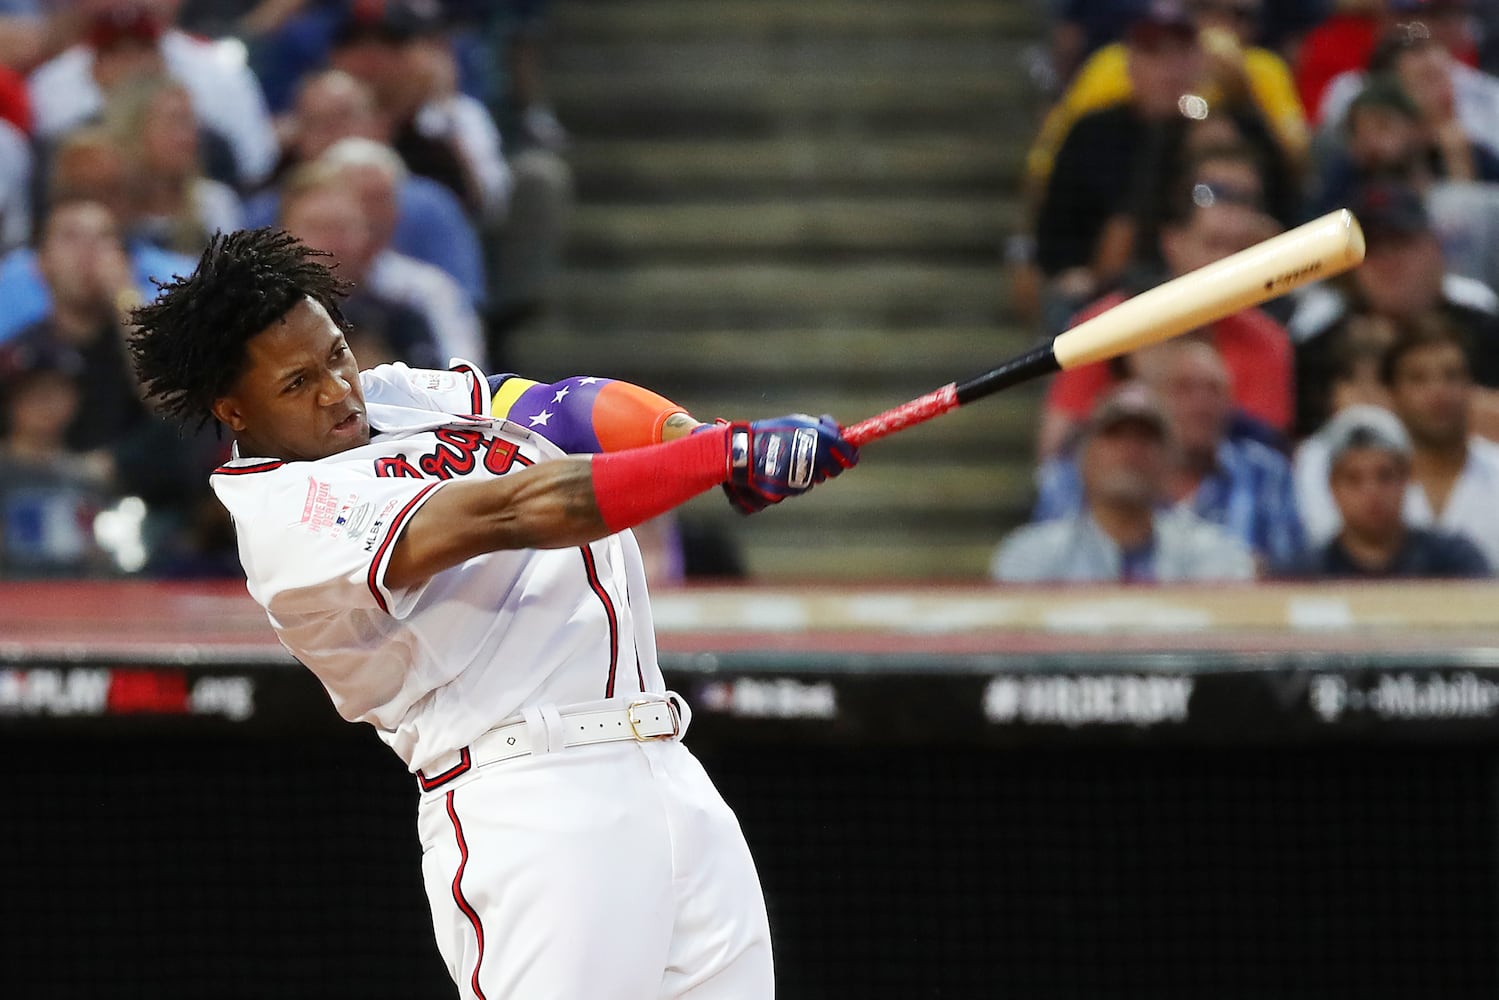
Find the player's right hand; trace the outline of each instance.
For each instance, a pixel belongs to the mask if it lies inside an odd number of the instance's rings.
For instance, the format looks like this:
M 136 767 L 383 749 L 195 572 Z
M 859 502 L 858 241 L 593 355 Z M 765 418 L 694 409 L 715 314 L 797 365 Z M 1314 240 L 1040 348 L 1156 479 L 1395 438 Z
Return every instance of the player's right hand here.
M 799 495 L 857 463 L 859 456 L 858 449 L 842 438 L 841 427 L 827 414 L 817 419 L 802 413 L 773 419 L 730 424 L 730 478 L 723 488 L 731 503 L 743 514 L 755 513 L 790 496 Z

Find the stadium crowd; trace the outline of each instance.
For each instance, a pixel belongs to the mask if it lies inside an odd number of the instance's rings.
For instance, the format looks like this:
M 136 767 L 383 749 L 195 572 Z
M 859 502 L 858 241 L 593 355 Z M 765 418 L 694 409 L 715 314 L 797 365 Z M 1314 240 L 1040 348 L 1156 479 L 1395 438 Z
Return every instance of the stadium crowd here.
M 1003 581 L 1162 581 L 1278 578 L 1479 577 L 1499 570 L 1499 408 L 1499 77 L 1499 18 L 1476 0 L 1339 0 L 1335 3 L 1277 3 L 1270 0 L 1065 0 L 1056 12 L 1044 79 L 1053 91 L 1026 161 L 1025 227 L 1006 254 L 1016 302 L 1047 337 L 1132 295 L 1336 208 L 1351 208 L 1365 230 L 1368 257 L 1359 269 L 1122 359 L 1062 373 L 1049 384 L 1037 431 L 1037 500 L 1031 522 L 1005 537 L 992 559 L 992 576 Z
M 1024 161 L 1025 224 L 1006 252 L 1016 309 L 1042 336 L 1337 206 L 1353 208 L 1367 235 L 1368 261 L 1356 271 L 1124 359 L 1057 375 L 1038 414 L 1035 518 L 999 544 L 991 575 L 1006 582 L 1492 575 L 1499 563 L 1499 201 L 1499 1 L 1478 0 L 1059 0 L 1044 71 L 1049 106 Z M 440 366 L 457 356 L 503 371 L 506 338 L 545 305 L 569 213 L 568 136 L 546 103 L 540 70 L 543 0 L 0 0 L 0 469 L 0 577 L 141 573 L 171 577 L 237 576 L 232 526 L 206 484 L 228 443 L 210 426 L 184 438 L 142 402 L 122 352 L 130 310 L 155 291 L 151 279 L 186 273 L 215 231 L 275 224 L 330 253 L 354 288 L 346 310 L 358 359 Z
M 454 356 L 497 370 L 507 336 L 542 307 L 561 252 L 572 181 L 561 155 L 568 138 L 542 96 L 539 52 L 546 5 L 531 0 L 0 0 L 0 469 L 0 575 L 10 578 L 135 573 L 167 577 L 239 575 L 231 523 L 208 489 L 207 475 L 227 454 L 228 442 L 211 427 L 183 436 L 142 400 L 123 353 L 131 309 L 157 290 L 153 280 L 189 274 L 214 232 L 276 224 L 328 253 L 354 288 L 346 309 L 353 349 L 366 366 L 394 360 L 441 368 Z

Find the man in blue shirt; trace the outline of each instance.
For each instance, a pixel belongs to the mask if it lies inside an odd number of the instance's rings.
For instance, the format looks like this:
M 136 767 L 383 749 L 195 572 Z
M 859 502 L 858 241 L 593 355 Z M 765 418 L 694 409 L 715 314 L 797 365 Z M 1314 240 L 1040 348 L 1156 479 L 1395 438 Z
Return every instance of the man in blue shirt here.
M 1171 435 L 1166 416 L 1147 387 L 1139 383 L 1126 383 L 1101 400 L 1086 425 L 1079 448 L 1079 477 L 1083 487 L 1081 509 L 1066 518 L 1022 527 L 1003 539 L 991 562 L 991 577 L 1007 583 L 1068 582 L 1166 583 L 1199 580 L 1250 580 L 1256 572 L 1249 548 L 1220 528 L 1183 509 L 1164 509 L 1161 500 L 1169 466 Z
M 1158 396 L 1171 424 L 1175 446 L 1167 478 L 1165 505 L 1181 508 L 1223 528 L 1250 547 L 1264 568 L 1286 567 L 1298 557 L 1306 543 L 1297 511 L 1291 467 L 1284 455 L 1255 439 L 1228 436 L 1234 412 L 1230 373 L 1212 343 L 1188 337 L 1136 354 L 1136 369 Z M 1044 462 L 1038 473 L 1038 497 L 1032 520 L 1044 521 L 1073 516 L 1083 505 L 1083 488 L 1075 454 Z

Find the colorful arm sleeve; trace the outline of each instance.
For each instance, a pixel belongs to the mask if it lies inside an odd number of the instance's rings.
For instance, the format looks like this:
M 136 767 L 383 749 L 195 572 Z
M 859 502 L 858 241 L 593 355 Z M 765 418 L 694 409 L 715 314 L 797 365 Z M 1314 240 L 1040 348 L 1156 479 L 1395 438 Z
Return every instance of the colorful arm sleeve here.
M 686 412 L 682 407 L 649 390 L 627 382 L 590 376 L 577 376 L 547 385 L 513 375 L 490 376 L 491 414 L 537 432 L 570 454 L 590 454 L 618 451 L 662 442 L 662 428 L 669 417 Z

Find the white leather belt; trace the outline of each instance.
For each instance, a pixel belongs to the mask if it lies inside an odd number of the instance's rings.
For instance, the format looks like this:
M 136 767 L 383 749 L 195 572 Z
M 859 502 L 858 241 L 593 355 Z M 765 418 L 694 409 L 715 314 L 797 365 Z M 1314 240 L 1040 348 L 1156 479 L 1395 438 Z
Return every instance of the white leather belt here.
M 529 707 L 521 720 L 504 724 L 485 733 L 458 751 L 458 760 L 450 767 L 430 777 L 423 769 L 416 772 L 420 789 L 425 792 L 433 791 L 470 771 L 517 757 L 594 744 L 625 741 L 648 742 L 678 738 L 684 731 L 691 714 L 682 698 L 673 691 L 660 695 L 649 695 L 624 703 L 604 703 L 604 707 L 580 706 L 559 709 L 554 706 Z

